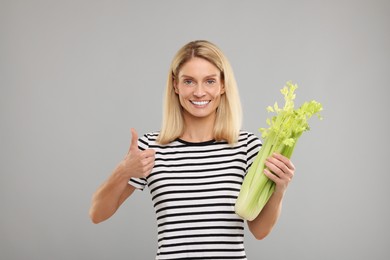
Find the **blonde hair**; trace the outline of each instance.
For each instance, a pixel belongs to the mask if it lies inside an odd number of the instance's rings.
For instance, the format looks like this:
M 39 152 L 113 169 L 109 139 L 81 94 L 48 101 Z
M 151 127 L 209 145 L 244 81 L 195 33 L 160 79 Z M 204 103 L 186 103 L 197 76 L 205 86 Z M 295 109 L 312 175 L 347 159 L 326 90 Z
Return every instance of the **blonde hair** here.
M 177 52 L 172 61 L 168 75 L 165 92 L 163 112 L 162 125 L 157 141 L 161 144 L 166 144 L 171 142 L 178 138 L 183 134 L 184 128 L 184 121 L 181 107 L 178 96 L 174 90 L 174 80 L 178 75 L 183 65 L 194 57 L 205 59 L 211 63 L 219 69 L 221 73 L 221 80 L 224 86 L 225 92 L 221 97 L 220 104 L 217 109 L 217 113 L 213 131 L 214 139 L 218 141 L 224 140 L 231 144 L 237 142 L 242 120 L 242 110 L 237 86 L 233 71 L 228 60 L 219 48 L 212 43 L 204 40 L 200 40 L 190 42 L 185 45 Z

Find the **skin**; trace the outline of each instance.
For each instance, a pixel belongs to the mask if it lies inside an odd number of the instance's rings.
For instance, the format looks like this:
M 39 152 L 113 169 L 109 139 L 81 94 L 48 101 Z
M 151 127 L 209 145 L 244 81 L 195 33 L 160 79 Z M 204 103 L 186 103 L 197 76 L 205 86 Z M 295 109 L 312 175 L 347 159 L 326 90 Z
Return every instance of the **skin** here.
M 200 58 L 193 58 L 183 65 L 174 83 L 175 92 L 178 96 L 183 109 L 184 129 L 181 139 L 190 142 L 201 142 L 213 139 L 213 129 L 216 116 L 216 110 L 219 106 L 221 97 L 225 92 L 219 69 L 209 62 Z M 124 201 L 134 192 L 135 188 L 127 182 L 132 177 L 142 178 L 148 176 L 153 169 L 155 157 L 155 152 L 151 149 L 140 151 L 137 144 L 138 136 L 135 130 L 131 129 L 132 134 L 130 147 L 127 154 L 104 183 L 97 190 L 93 196 L 90 211 L 90 217 L 93 223 L 99 223 L 107 219 L 113 215 Z M 295 167 L 289 159 L 279 154 L 275 154 L 267 159 L 266 164 L 267 168 L 263 171 L 269 178 L 275 182 L 275 191 L 259 215 L 252 221 L 247 222 L 249 229 L 256 239 L 263 239 L 271 232 L 279 217 L 281 212 L 283 198 L 287 188 L 294 175 Z
M 273 181 L 275 182 L 275 190 L 269 200 L 260 213 L 255 219 L 251 221 L 247 221 L 249 229 L 256 239 L 260 240 L 265 238 L 272 230 L 276 223 L 280 215 L 282 207 L 282 203 L 284 195 L 289 184 L 294 176 L 295 168 L 293 164 L 288 158 L 281 155 L 275 153 L 266 160 L 266 164 L 267 168 L 264 170 L 264 174 Z
M 221 96 L 225 92 L 223 84 L 221 81 L 220 73 L 219 69 L 209 62 L 200 58 L 193 58 L 183 65 L 174 83 L 175 91 L 179 98 L 180 103 L 183 109 L 184 125 L 184 132 L 181 138 L 190 142 L 198 142 L 213 140 L 213 129 L 216 116 L 216 110 L 220 103 Z
M 129 196 L 133 193 L 135 189 L 132 185 L 128 184 L 128 180 L 133 177 L 141 178 L 149 175 L 154 165 L 155 151 L 151 149 L 140 151 L 138 148 L 138 137 L 137 133 L 134 129 L 130 129 L 132 134 L 130 147 L 127 154 L 114 170 L 105 182 L 97 189 L 92 198 L 92 204 L 89 213 L 92 222 L 96 224 L 101 222 L 111 217 Z

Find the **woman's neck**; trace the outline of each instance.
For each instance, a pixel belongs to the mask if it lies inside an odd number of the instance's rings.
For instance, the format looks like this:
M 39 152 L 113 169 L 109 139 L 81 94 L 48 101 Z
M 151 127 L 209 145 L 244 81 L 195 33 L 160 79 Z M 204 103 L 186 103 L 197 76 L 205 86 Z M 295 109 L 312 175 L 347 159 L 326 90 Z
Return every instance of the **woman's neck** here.
M 180 138 L 185 141 L 190 142 L 202 142 L 209 141 L 213 139 L 214 139 L 214 119 L 213 121 L 209 120 L 205 120 L 199 119 L 201 120 L 191 120 L 189 123 L 186 119 L 184 131 Z

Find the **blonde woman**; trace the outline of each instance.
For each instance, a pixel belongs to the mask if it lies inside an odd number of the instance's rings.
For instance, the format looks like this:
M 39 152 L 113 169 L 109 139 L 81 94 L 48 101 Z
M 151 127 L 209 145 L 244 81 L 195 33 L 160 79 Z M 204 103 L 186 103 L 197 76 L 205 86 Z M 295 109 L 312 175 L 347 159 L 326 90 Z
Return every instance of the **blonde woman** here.
M 130 148 L 128 154 L 108 178 L 98 189 L 93 196 L 90 217 L 95 224 L 101 222 L 112 216 L 124 201 L 137 189 L 149 188 L 156 215 L 158 232 L 158 246 L 156 259 L 246 259 L 244 244 L 244 220 L 235 214 L 234 207 L 244 176 L 261 146 L 260 140 L 254 134 L 241 130 L 241 109 L 238 91 L 232 69 L 227 59 L 217 46 L 207 41 L 193 41 L 182 47 L 175 56 L 172 62 L 166 85 L 164 109 L 161 131 L 148 133 L 139 138 L 135 130 L 131 129 L 132 135 Z M 256 219 L 247 222 L 249 229 L 256 239 L 262 239 L 270 233 L 279 217 L 285 191 L 294 174 L 294 167 L 291 161 L 285 157 L 276 154 L 268 159 L 265 174 L 276 183 L 275 191 L 265 207 Z

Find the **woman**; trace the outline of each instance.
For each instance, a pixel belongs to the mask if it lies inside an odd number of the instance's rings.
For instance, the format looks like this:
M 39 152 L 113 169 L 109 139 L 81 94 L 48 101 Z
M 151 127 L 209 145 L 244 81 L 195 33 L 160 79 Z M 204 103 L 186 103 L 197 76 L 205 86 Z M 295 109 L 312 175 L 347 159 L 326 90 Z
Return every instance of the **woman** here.
M 147 186 L 150 190 L 156 214 L 158 230 L 158 247 L 156 259 L 246 259 L 243 241 L 244 221 L 234 213 L 234 207 L 244 176 L 261 146 L 260 140 L 251 133 L 241 130 L 241 108 L 235 80 L 230 64 L 218 47 L 208 41 L 195 41 L 187 44 L 178 51 L 172 62 L 166 87 L 162 129 L 158 132 L 146 134 L 138 139 L 136 131 L 132 129 L 132 139 L 128 154 L 108 178 L 94 194 L 90 214 L 92 221 L 98 223 L 112 216 L 124 201 L 137 189 L 143 189 Z M 294 167 L 291 161 L 283 156 L 276 154 L 267 160 L 267 169 L 264 173 L 276 183 L 276 189 L 269 201 L 255 220 L 246 222 L 255 238 L 262 239 L 268 235 L 277 221 L 280 214 L 283 196 L 290 181 L 294 174 Z

